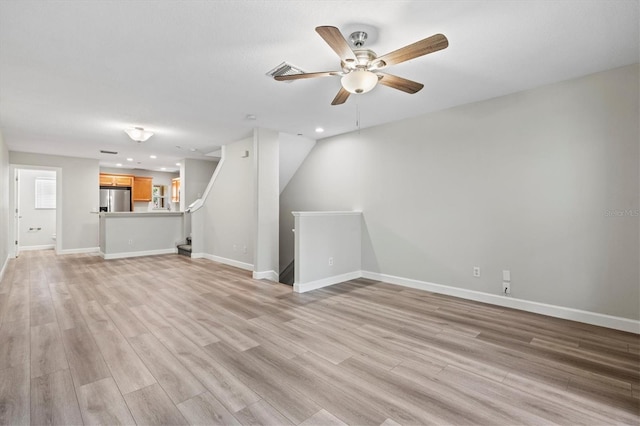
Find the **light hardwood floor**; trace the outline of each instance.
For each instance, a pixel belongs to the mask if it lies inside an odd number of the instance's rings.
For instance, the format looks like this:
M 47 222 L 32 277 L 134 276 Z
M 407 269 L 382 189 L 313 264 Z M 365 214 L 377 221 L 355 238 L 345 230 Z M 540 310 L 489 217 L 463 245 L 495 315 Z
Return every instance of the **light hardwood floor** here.
M 11 260 L 0 286 L 0 424 L 166 424 L 329 425 L 506 424 L 640 424 L 639 336 L 366 280 L 356 280 L 304 294 L 294 294 L 289 286 L 250 279 L 250 273 L 206 260 L 193 260 L 175 255 L 105 261 L 93 255 L 56 255 L 51 251 L 33 251 Z

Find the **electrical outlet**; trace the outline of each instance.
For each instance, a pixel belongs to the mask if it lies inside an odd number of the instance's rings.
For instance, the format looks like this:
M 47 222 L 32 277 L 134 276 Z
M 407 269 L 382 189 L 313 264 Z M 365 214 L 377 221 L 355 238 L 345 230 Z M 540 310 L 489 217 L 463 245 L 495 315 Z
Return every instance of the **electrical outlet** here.
M 510 282 L 503 282 L 502 287 L 502 294 L 507 296 L 511 294 L 510 287 Z
M 334 261 L 333 257 L 329 257 L 328 261 L 328 265 L 331 266 L 333 266 L 334 262 Z
M 480 267 L 476 266 L 477 267 L 473 267 L 473 276 L 475 277 L 479 277 L 481 276 Z
M 243 246 L 243 254 L 247 254 L 247 246 Z
M 133 239 L 129 239 L 128 241 L 128 245 L 133 245 Z

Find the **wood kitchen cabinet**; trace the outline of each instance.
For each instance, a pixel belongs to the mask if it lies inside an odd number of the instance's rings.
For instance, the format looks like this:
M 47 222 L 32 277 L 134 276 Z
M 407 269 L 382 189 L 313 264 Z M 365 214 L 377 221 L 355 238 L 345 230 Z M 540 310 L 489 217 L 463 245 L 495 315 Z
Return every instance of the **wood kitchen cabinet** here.
M 174 178 L 172 179 L 171 200 L 173 202 L 179 202 L 180 200 L 180 178 Z
M 133 176 L 127 175 L 121 175 L 105 174 L 101 173 L 99 177 L 99 183 L 101 187 L 105 186 L 120 187 L 133 187 Z
M 141 177 L 135 176 L 133 179 L 133 184 L 132 197 L 133 201 L 152 201 L 152 177 Z

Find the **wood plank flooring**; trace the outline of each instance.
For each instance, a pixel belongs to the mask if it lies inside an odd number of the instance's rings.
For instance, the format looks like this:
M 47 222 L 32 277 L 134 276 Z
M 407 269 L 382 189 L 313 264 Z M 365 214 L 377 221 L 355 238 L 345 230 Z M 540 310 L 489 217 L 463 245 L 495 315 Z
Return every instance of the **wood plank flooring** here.
M 53 251 L 32 251 L 10 261 L 0 287 L 0 425 L 85 424 L 329 425 L 528 424 L 640 424 L 640 337 L 636 335 L 366 280 L 356 280 L 304 294 L 295 294 L 289 286 L 250 279 L 250 273 L 206 260 L 173 255 L 104 261 L 96 255 L 55 255 Z

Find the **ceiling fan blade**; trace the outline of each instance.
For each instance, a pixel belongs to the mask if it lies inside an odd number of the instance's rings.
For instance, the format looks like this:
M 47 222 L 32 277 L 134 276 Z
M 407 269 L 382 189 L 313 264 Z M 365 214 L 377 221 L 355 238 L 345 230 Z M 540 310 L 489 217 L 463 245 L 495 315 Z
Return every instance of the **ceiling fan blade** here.
M 287 75 L 275 76 L 274 79 L 278 81 L 282 81 L 302 79 L 332 76 L 342 74 L 338 71 L 333 71 L 331 72 L 319 72 L 309 73 L 297 74 Z
M 339 105 L 345 103 L 351 93 L 341 87 L 340 90 L 332 102 L 331 105 Z
M 357 60 L 355 55 L 348 43 L 342 35 L 338 28 L 331 26 L 320 26 L 316 27 L 316 31 L 325 41 L 338 55 L 343 62 L 354 62 Z
M 437 34 L 419 41 L 377 58 L 377 63 L 381 63 L 376 67 L 379 68 L 400 63 L 440 50 L 445 49 L 448 45 L 448 40 L 443 34 Z
M 383 77 L 379 80 L 379 84 L 380 84 L 411 94 L 413 94 L 421 90 L 425 86 L 422 84 L 417 82 L 393 75 L 384 73 L 375 73 L 378 75 Z

